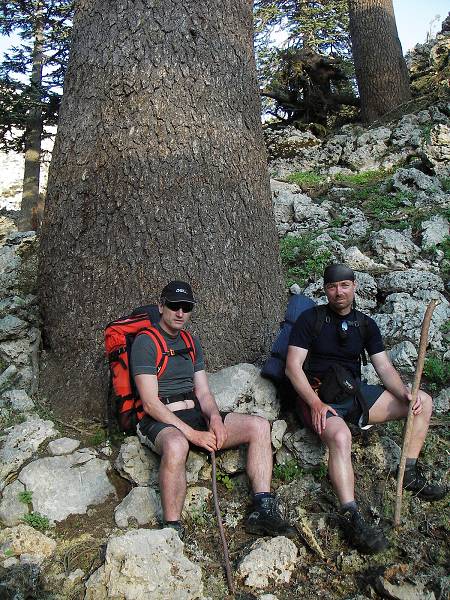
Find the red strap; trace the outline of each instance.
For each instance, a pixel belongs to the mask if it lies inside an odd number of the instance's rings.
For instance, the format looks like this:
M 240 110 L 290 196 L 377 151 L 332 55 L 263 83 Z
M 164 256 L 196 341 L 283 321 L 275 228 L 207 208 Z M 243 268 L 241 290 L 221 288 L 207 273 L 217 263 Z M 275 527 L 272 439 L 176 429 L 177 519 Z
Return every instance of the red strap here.
M 153 341 L 155 345 L 156 351 L 156 366 L 157 372 L 156 374 L 158 379 L 161 377 L 167 366 L 169 356 L 168 355 L 168 347 L 166 341 L 161 333 L 154 327 L 144 329 L 139 334 L 145 334 L 149 336 Z
M 194 341 L 192 336 L 188 331 L 182 330 L 181 329 L 180 333 L 183 340 L 189 352 L 189 355 L 191 359 L 193 364 L 195 364 L 196 358 L 196 351 Z

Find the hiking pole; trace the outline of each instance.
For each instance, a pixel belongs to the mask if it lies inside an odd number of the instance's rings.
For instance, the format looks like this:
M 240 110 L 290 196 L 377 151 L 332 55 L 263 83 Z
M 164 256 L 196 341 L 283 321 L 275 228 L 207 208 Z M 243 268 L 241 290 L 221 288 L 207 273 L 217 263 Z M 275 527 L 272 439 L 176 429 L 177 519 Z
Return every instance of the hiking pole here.
M 414 419 L 413 407 L 416 401 L 418 395 L 428 341 L 429 328 L 434 309 L 439 304 L 439 300 L 432 300 L 426 310 L 422 323 L 419 348 L 417 363 L 412 390 L 412 398 L 409 406 L 404 433 L 403 443 L 397 478 L 396 499 L 394 517 L 394 526 L 398 527 L 400 524 L 401 511 L 402 505 L 403 481 L 407 457 L 412 431 Z
M 230 592 L 234 595 L 234 586 L 232 572 L 229 557 L 228 548 L 223 527 L 217 491 L 216 470 L 216 465 L 215 452 L 211 450 L 212 476 L 212 484 L 214 503 L 218 526 L 223 548 L 227 581 Z

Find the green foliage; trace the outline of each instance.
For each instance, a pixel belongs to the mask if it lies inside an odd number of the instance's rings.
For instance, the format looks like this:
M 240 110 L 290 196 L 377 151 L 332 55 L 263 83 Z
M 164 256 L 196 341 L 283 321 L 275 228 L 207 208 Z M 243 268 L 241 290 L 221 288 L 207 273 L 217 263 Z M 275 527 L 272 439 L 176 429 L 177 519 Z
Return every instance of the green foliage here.
M 321 244 L 314 239 L 313 234 L 305 234 L 300 236 L 287 236 L 280 241 L 280 252 L 282 263 L 286 273 L 286 283 L 289 288 L 294 282 L 302 286 L 309 280 L 316 278 L 322 273 L 324 268 L 330 262 L 331 253 L 326 249 L 319 250 Z
M 450 333 L 450 319 L 448 320 L 442 324 L 441 328 L 440 328 L 441 330 L 444 334 L 449 333 Z
M 425 361 L 423 372 L 425 376 L 430 382 L 430 387 L 434 390 L 441 386 L 447 384 L 450 379 L 450 362 L 444 360 L 436 354 L 431 354 Z
M 309 190 L 320 187 L 327 181 L 324 176 L 312 171 L 299 171 L 289 174 L 286 178 L 287 182 L 296 184 L 304 190 L 309 189 Z
M 386 178 L 386 171 L 382 170 L 372 170 L 358 173 L 350 174 L 337 173 L 337 174 L 333 176 L 334 181 L 348 185 L 353 186 L 366 186 L 366 185 L 382 181 Z
M 49 519 L 45 516 L 44 516 L 39 513 L 35 512 L 30 512 L 32 513 L 27 514 L 22 517 L 22 521 L 37 530 L 42 532 L 47 530 L 50 526 Z
M 32 492 L 30 491 L 23 491 L 18 494 L 19 500 L 24 504 L 28 505 L 32 503 Z
M 441 179 L 441 184 L 444 191 L 445 192 L 450 192 L 450 177 L 445 177 Z
M 225 486 L 228 491 L 232 491 L 234 487 L 234 484 L 229 475 L 217 469 L 216 472 L 216 481 L 221 483 Z
M 450 236 L 446 236 L 443 242 L 441 242 L 438 246 L 444 252 L 444 257 L 441 263 L 440 267 L 444 277 L 450 276 Z
M 14 556 L 14 552 L 11 548 L 7 548 L 3 553 L 4 557 L 7 558 L 12 557 Z
M 94 446 L 100 445 L 100 444 L 104 443 L 107 439 L 108 435 L 106 430 L 102 428 L 100 428 L 90 437 L 89 441 L 89 445 Z
M 311 470 L 311 473 L 315 478 L 320 480 L 325 478 L 326 477 L 328 472 L 328 468 L 326 464 L 323 463 Z
M 301 477 L 304 473 L 303 469 L 300 467 L 295 459 L 292 459 L 283 464 L 276 464 L 273 469 L 273 474 L 275 478 L 284 482 L 288 483 L 292 481 Z

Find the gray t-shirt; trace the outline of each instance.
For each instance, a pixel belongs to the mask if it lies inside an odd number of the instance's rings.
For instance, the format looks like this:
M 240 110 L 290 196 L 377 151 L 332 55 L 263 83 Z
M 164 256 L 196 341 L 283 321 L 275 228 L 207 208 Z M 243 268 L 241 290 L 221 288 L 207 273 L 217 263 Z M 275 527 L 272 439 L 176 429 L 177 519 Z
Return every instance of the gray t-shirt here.
M 195 365 L 188 354 L 178 354 L 169 357 L 166 369 L 158 381 L 158 393 L 162 398 L 191 391 L 194 387 L 193 382 L 194 373 L 205 369 L 202 349 L 198 338 L 194 337 L 196 356 Z M 156 375 L 156 347 L 149 335 L 138 335 L 133 344 L 131 354 L 131 371 L 133 376 L 140 374 Z M 179 333 L 173 338 L 156 324 L 156 327 L 166 340 L 169 349 L 178 350 L 187 348 Z

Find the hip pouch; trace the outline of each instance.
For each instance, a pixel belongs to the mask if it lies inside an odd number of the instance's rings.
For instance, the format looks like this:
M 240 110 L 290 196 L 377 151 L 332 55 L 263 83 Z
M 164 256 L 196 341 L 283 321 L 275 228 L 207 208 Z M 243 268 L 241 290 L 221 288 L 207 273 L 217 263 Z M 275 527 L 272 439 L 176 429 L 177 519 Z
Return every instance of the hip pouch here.
M 344 401 L 353 396 L 360 408 L 362 415 L 361 426 L 367 425 L 368 421 L 368 408 L 362 393 L 358 382 L 353 376 L 349 370 L 336 363 L 330 366 L 323 377 L 318 392 L 319 398 L 326 404 L 337 404 Z

